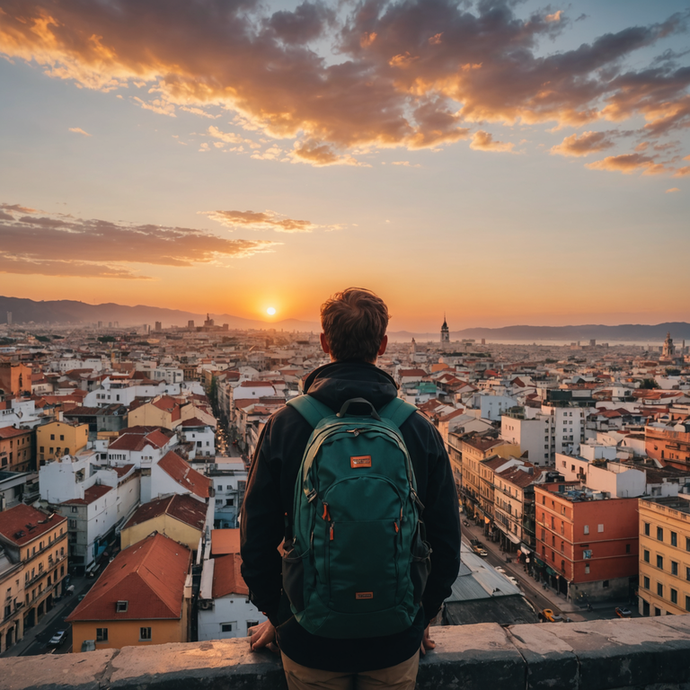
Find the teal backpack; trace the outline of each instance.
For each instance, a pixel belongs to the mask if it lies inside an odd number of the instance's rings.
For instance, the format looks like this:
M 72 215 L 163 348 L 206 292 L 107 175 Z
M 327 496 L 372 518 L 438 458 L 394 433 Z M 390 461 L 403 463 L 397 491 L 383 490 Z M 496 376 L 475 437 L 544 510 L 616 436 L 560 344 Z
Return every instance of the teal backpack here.
M 283 560 L 283 586 L 297 621 L 310 633 L 330 638 L 357 638 L 389 635 L 409 628 L 415 619 L 430 569 L 430 548 L 426 542 L 421 514 L 423 507 L 417 495 L 414 470 L 399 427 L 418 408 L 397 398 L 378 411 L 364 398 L 348 399 L 337 414 L 309 395 L 302 395 L 286 403 L 301 414 L 314 428 L 305 450 L 295 488 L 292 530 L 286 523 L 286 539 Z M 349 414 L 350 409 L 367 410 L 362 416 Z

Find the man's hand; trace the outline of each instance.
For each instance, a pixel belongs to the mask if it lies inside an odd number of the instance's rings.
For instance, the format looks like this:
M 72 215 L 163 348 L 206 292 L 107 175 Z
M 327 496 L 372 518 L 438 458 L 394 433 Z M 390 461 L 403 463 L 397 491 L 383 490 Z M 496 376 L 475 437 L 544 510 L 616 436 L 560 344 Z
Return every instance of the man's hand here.
M 434 641 L 430 639 L 430 624 L 426 627 L 420 648 L 421 655 L 424 656 L 427 650 L 434 649 L 436 645 Z
M 275 627 L 268 619 L 258 625 L 248 629 L 250 646 L 251 651 L 256 651 L 265 647 L 276 654 L 280 651 L 275 643 Z

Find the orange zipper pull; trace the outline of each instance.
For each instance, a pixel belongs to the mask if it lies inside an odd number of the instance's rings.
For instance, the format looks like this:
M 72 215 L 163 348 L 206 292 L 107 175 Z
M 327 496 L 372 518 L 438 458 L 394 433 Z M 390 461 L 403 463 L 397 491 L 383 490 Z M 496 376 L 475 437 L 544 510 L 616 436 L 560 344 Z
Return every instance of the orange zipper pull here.
M 397 521 L 394 521 L 395 532 L 398 533 L 399 531 L 399 527 Z
M 324 520 L 330 520 L 330 516 L 328 506 L 328 504 L 324 502 L 323 505 L 324 508 L 322 518 Z
M 334 528 L 332 523 L 330 526 L 330 540 L 332 541 L 334 537 Z

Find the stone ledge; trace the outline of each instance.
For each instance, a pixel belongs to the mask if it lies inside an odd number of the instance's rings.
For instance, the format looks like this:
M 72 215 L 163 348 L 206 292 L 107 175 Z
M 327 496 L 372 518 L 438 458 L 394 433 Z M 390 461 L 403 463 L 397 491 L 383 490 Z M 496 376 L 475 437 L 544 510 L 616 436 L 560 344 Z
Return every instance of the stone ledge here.
M 421 661 L 417 687 L 421 690 L 493 690 L 690 690 L 690 616 L 667 616 L 658 618 L 615 620 L 574 623 L 519 625 L 504 629 L 496 624 L 433 628 L 433 636 L 438 646 Z M 82 654 L 0 659 L 0 686 L 5 690 L 240 690 L 251 688 L 266 690 L 285 690 L 285 683 L 279 658 L 267 652 L 250 653 L 246 638 L 148 647 L 125 647 L 120 651 L 104 650 Z

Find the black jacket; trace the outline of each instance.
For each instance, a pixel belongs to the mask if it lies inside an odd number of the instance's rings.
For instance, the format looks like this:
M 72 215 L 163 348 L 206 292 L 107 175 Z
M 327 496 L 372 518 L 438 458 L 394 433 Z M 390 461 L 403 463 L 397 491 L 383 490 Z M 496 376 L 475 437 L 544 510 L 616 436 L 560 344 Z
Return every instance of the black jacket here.
M 304 450 L 313 429 L 296 410 L 286 406 L 271 417 L 263 430 L 251 467 L 240 519 L 241 535 L 242 575 L 250 590 L 252 602 L 276 625 L 279 647 L 292 660 L 307 667 L 333 671 L 354 672 L 386 668 L 408 660 L 419 648 L 425 627 L 436 614 L 450 591 L 459 569 L 460 535 L 458 500 L 448 457 L 441 438 L 433 425 L 420 413 L 412 415 L 400 428 L 413 463 L 420 498 L 425 507 L 422 516 L 426 525 L 427 538 L 432 548 L 432 569 L 423 598 L 423 607 L 410 629 L 387 637 L 338 640 L 312 635 L 302 628 L 292 616 L 287 598 L 282 592 L 281 559 L 278 548 L 284 538 L 286 516 L 292 517 L 294 488 Z M 312 372 L 305 381 L 304 391 L 337 412 L 347 399 L 363 396 L 378 409 L 397 396 L 397 387 L 392 378 L 373 364 L 348 361 L 328 364 Z

